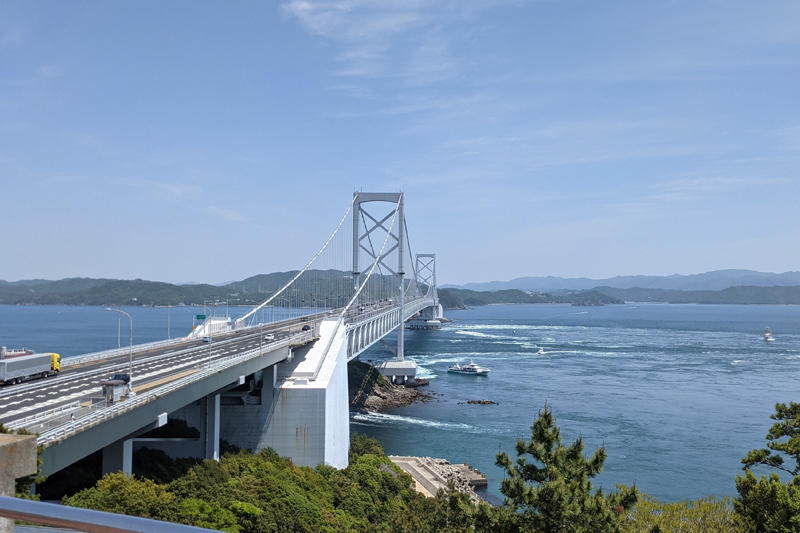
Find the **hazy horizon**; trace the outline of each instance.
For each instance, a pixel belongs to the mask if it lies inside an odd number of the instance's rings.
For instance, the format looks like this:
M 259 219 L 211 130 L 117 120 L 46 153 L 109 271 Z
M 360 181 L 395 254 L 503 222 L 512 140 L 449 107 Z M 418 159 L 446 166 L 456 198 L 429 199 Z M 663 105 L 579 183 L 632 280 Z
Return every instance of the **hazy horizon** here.
M 754 272 L 759 274 L 776 275 L 798 273 L 799 271 L 771 272 L 755 271 L 748 269 L 721 269 L 712 271 L 686 274 L 676 273 L 667 275 L 637 274 L 624 274 L 609 276 L 604 278 L 584 276 L 564 276 L 554 275 L 532 276 L 524 275 L 509 279 L 474 280 L 463 283 L 452 283 L 448 281 L 439 281 L 440 286 L 450 285 L 459 286 L 475 284 L 506 283 L 525 278 L 546 278 L 550 277 L 561 279 L 586 279 L 600 281 L 607 279 L 633 277 L 650 277 L 695 276 L 717 272 L 738 271 Z M 174 285 L 198 285 L 202 284 L 216 286 L 223 286 L 235 283 L 239 283 L 247 279 L 255 276 L 272 274 L 277 272 L 263 272 L 248 275 L 240 279 L 220 282 L 198 281 L 179 281 L 175 282 L 161 279 L 149 279 L 141 277 L 129 278 L 101 278 L 125 281 L 140 279 L 144 281 L 167 283 Z M 0 279 L 5 282 L 16 283 L 23 281 L 58 281 L 64 279 L 74 279 L 78 278 L 91 279 L 99 279 L 86 276 L 72 276 L 65 278 L 40 278 Z

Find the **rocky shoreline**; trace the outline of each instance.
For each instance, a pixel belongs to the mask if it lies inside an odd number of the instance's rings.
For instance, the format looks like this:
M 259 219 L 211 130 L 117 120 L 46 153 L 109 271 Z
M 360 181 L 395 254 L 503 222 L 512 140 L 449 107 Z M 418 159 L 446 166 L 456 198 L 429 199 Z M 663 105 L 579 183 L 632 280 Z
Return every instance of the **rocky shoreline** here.
M 401 385 L 394 385 L 385 379 L 370 365 L 359 362 L 351 362 L 348 366 L 348 373 L 350 404 L 351 410 L 363 412 L 378 412 L 389 407 L 403 407 L 420 401 L 426 403 L 434 399 L 433 395 L 421 391 L 417 387 L 425 385 L 428 383 L 415 383 L 413 387 L 408 387 Z

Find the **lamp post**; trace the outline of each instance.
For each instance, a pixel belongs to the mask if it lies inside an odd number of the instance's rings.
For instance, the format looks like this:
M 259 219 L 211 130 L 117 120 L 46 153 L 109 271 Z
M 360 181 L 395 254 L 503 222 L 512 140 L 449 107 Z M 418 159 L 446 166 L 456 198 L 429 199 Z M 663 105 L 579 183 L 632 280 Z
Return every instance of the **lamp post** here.
M 171 339 L 171 305 L 168 305 L 168 339 Z
M 119 309 L 106 308 L 106 311 L 112 312 L 114 311 L 118 312 L 118 318 L 121 319 L 121 314 L 125 315 L 129 318 L 130 324 L 129 351 L 129 369 L 128 392 L 128 397 L 132 397 L 135 393 L 133 392 L 132 385 L 133 372 L 132 369 L 132 317 L 127 313 Z
M 288 306 L 288 310 L 289 318 L 291 318 L 291 303 L 290 299 L 284 296 L 280 296 L 278 302 L 286 301 Z

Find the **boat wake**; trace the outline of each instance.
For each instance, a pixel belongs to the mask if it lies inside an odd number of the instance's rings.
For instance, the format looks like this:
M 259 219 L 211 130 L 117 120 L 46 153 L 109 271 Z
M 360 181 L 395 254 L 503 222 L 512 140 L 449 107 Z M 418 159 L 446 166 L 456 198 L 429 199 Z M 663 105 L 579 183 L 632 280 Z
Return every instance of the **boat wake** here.
M 441 422 L 411 417 L 380 413 L 373 413 L 356 413 L 352 415 L 351 422 L 358 425 L 371 426 L 386 426 L 413 425 L 446 430 L 450 430 L 474 432 L 480 432 L 479 428 L 468 424 L 461 423 Z

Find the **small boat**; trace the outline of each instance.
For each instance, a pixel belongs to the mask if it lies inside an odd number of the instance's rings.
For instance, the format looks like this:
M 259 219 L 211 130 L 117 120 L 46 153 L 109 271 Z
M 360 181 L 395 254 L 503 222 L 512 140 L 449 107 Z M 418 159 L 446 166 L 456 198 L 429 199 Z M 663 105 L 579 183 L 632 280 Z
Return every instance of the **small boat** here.
M 773 341 L 775 340 L 772 334 L 771 328 L 770 327 L 766 327 L 763 335 L 764 341 Z
M 477 375 L 487 375 L 490 371 L 488 368 L 479 366 L 472 361 L 471 360 L 470 364 L 460 365 L 461 364 L 456 364 L 453 366 L 448 367 L 448 371 L 454 373 Z

